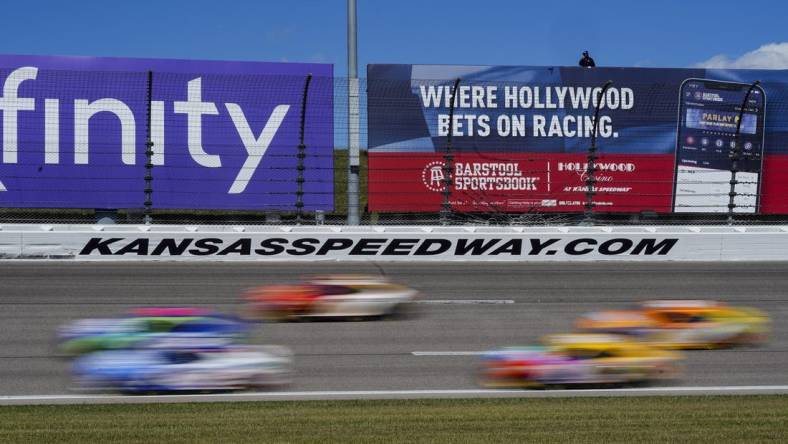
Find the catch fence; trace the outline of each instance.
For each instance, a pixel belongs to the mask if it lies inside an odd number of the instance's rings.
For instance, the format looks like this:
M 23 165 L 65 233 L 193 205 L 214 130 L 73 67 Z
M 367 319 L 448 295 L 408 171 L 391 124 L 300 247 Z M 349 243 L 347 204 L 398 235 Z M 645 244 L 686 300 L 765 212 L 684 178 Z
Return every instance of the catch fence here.
M 394 78 L 372 74 L 359 82 L 358 126 L 350 125 L 348 99 L 350 80 L 323 73 L 278 74 L 145 71 L 85 71 L 0 69 L 4 84 L 2 108 L 4 126 L 0 223 L 22 223 L 291 224 L 344 224 L 354 199 L 348 199 L 348 177 L 359 175 L 358 206 L 362 224 L 478 224 L 501 225 L 784 223 L 788 220 L 788 88 L 778 80 L 720 82 L 673 75 L 647 81 L 635 81 L 617 72 L 599 71 L 568 81 L 481 80 L 472 76 L 435 79 Z M 360 168 L 349 166 L 348 142 L 357 136 L 361 146 Z

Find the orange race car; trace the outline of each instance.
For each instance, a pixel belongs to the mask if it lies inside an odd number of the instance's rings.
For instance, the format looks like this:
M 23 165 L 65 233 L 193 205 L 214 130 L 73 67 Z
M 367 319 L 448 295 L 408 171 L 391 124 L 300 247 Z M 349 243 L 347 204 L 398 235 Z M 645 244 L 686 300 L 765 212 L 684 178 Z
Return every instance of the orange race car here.
M 768 333 L 769 318 L 759 310 L 752 308 L 730 306 L 720 302 L 697 300 L 663 300 L 643 302 L 638 310 L 614 310 L 589 313 L 579 318 L 576 323 L 577 329 L 587 332 L 614 333 L 636 336 L 655 345 L 666 348 L 689 349 L 718 348 L 739 345 L 756 345 L 765 341 Z

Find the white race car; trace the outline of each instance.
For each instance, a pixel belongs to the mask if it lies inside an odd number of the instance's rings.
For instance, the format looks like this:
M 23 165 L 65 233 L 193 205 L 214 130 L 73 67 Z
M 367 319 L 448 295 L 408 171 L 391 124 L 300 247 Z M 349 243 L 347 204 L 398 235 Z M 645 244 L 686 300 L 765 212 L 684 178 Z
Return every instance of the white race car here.
M 196 350 L 180 349 L 149 349 L 104 351 L 88 354 L 76 360 L 72 367 L 77 383 L 81 389 L 120 391 L 126 393 L 215 391 L 234 390 L 282 385 L 290 382 L 292 355 L 288 348 L 277 346 L 248 346 L 234 345 L 213 349 Z
M 288 320 L 306 318 L 337 318 L 348 319 L 381 317 L 403 311 L 414 300 L 419 292 L 405 286 L 391 283 L 383 277 L 369 276 L 344 275 L 315 277 L 301 284 L 263 286 L 247 292 L 248 311 L 253 317 L 271 320 Z

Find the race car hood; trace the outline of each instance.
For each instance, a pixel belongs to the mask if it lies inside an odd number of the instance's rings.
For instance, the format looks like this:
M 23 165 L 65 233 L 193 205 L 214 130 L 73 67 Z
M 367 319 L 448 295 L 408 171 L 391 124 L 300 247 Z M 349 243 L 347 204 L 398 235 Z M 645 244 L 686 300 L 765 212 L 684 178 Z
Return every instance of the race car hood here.
M 159 353 L 146 351 L 104 351 L 90 354 L 76 360 L 72 368 L 75 374 L 82 377 L 111 380 L 126 380 L 139 378 L 143 375 L 155 370 L 157 366 L 161 364 L 161 359 Z
M 656 327 L 657 323 L 640 311 L 634 310 L 610 310 L 589 313 L 582 316 L 575 322 L 578 329 L 592 331 L 596 330 L 601 331 L 625 331 Z
M 83 319 L 67 324 L 59 329 L 58 335 L 61 340 L 69 340 L 89 336 L 93 336 L 113 334 L 124 334 L 137 332 L 139 330 L 135 322 L 131 319 L 113 319 Z

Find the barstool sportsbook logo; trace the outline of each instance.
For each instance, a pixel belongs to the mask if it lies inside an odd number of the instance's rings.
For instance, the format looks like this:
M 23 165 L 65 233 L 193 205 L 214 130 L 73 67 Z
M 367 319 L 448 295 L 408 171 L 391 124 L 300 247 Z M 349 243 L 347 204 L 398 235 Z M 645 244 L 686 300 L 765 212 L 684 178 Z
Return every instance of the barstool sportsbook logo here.
M 425 166 L 422 172 L 422 182 L 427 189 L 434 192 L 442 192 L 445 188 L 445 163 L 441 161 L 432 161 Z

